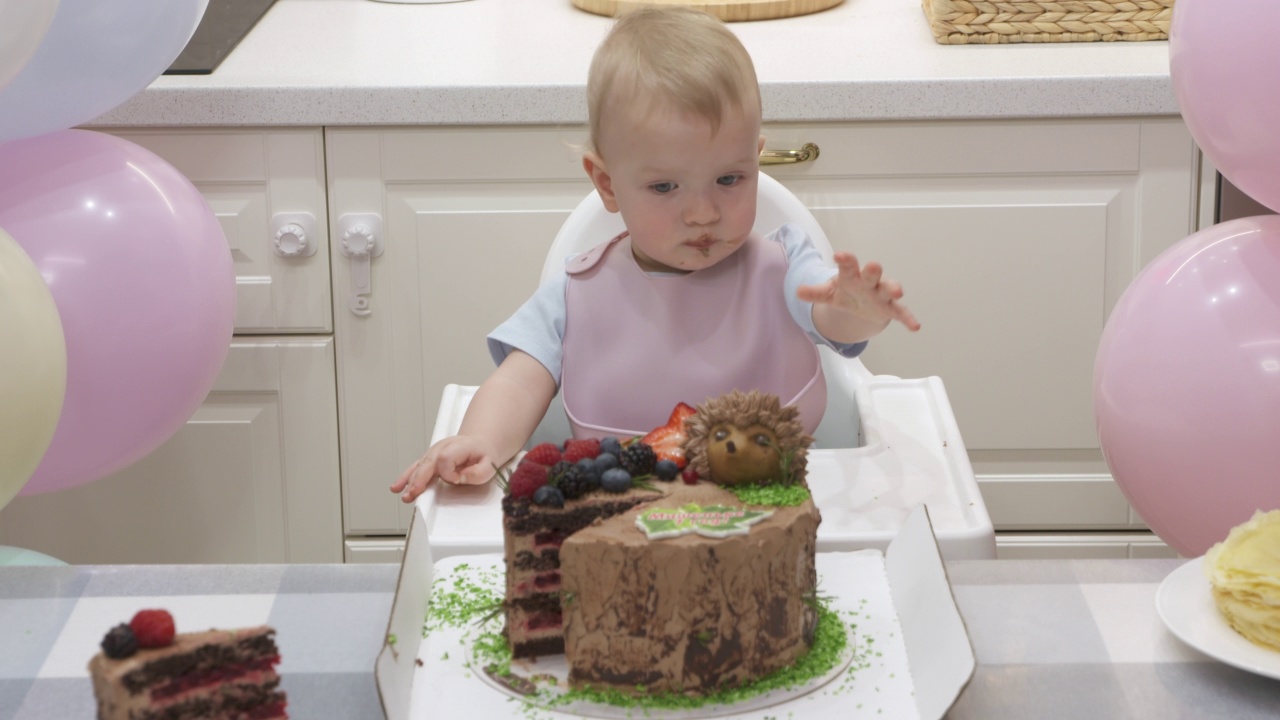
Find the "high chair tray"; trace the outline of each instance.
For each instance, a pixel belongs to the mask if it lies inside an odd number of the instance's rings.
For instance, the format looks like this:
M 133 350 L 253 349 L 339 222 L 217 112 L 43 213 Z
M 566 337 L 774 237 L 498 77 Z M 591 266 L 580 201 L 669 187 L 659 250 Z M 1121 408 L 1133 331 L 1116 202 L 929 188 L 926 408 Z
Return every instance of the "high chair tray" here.
M 903 379 L 877 375 L 860 387 L 857 396 L 865 441 L 861 447 L 810 450 L 807 479 L 823 519 L 817 533 L 818 552 L 841 552 L 872 548 L 884 551 L 910 512 L 921 503 L 927 506 L 944 559 L 995 559 L 994 529 L 981 497 L 939 378 Z M 425 521 L 434 558 L 503 551 L 500 487 L 491 482 L 481 486 L 458 486 L 435 482 L 416 502 Z M 449 384 L 444 391 L 433 441 L 455 433 L 476 387 Z

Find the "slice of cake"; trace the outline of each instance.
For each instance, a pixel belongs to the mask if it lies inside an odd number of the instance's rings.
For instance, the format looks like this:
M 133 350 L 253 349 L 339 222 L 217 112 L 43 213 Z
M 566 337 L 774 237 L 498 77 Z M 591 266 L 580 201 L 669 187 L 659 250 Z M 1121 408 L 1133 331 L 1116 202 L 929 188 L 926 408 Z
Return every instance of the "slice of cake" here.
M 102 650 L 88 663 L 100 720 L 186 720 L 190 719 L 235 720 L 270 720 L 287 717 L 285 693 L 279 689 L 280 679 L 274 668 L 280 659 L 272 628 L 264 626 L 231 630 L 212 630 L 190 633 L 174 633 L 172 618 L 164 610 L 143 610 L 128 624 L 116 625 L 103 640 Z

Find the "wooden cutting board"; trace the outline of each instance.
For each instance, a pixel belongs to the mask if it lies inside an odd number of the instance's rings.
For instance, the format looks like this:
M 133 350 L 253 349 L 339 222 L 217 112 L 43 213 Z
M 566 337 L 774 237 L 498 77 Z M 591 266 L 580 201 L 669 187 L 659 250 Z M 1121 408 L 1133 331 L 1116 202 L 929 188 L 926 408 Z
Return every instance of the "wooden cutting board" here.
M 645 6 L 660 5 L 684 5 L 697 8 L 714 15 L 727 22 L 775 19 L 807 14 L 825 10 L 840 4 L 844 0 L 572 0 L 572 5 L 591 13 L 613 17 Z

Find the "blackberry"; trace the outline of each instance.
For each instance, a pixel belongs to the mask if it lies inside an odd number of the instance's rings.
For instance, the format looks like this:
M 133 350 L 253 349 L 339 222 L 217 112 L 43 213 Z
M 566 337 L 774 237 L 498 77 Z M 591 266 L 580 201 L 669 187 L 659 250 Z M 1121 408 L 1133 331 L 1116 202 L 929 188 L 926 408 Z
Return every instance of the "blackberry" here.
M 641 442 L 636 442 L 625 448 L 619 457 L 619 462 L 622 468 L 628 471 L 632 477 L 636 477 L 649 474 L 653 471 L 656 460 L 656 456 L 653 450 L 648 444 Z
M 667 459 L 663 459 L 656 462 L 654 469 L 654 473 L 659 480 L 668 481 L 673 481 L 680 472 L 678 465 L 674 461 Z
M 559 478 L 556 485 L 563 494 L 565 499 L 571 500 L 579 498 L 599 486 L 590 475 L 583 469 L 575 465 L 570 467 Z
M 548 481 L 553 483 L 563 476 L 573 464 L 562 460 L 555 463 L 548 471 Z
M 565 498 L 561 491 L 557 488 L 549 485 L 544 485 L 536 490 L 532 499 L 535 504 L 540 506 L 560 508 L 563 507 Z
M 620 468 L 613 468 L 604 472 L 601 479 L 601 486 L 606 492 L 613 493 L 622 493 L 627 491 L 631 486 L 631 477 L 626 471 Z
M 101 643 L 102 650 L 107 657 L 114 659 L 121 659 L 129 657 L 136 653 L 138 649 L 137 639 L 129 624 L 121 623 L 111 629 L 105 636 Z

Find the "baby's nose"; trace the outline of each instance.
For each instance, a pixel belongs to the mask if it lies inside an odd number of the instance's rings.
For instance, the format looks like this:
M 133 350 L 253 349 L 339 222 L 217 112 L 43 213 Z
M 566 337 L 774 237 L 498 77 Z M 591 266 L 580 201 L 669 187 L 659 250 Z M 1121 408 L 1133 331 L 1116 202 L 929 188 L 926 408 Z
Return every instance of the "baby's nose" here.
M 714 201 L 704 193 L 691 193 L 684 212 L 684 219 L 687 224 L 694 225 L 706 225 L 714 222 L 719 219 L 718 209 Z

